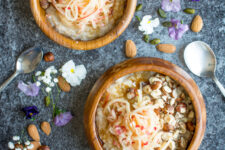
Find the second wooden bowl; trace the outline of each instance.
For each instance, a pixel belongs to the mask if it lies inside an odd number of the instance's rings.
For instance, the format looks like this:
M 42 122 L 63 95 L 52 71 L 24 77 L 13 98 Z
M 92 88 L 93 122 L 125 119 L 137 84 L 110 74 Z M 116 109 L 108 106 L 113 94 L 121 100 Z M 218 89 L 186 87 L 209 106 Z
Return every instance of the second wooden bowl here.
M 94 40 L 86 41 L 74 40 L 70 38 L 59 33 L 51 26 L 46 17 L 45 10 L 42 9 L 40 5 L 40 0 L 30 0 L 30 6 L 34 17 L 36 21 L 36 22 L 42 31 L 51 39 L 57 43 L 68 48 L 74 49 L 77 50 L 89 50 L 99 48 L 104 46 L 112 42 L 122 34 L 128 26 L 134 14 L 136 8 L 137 0 L 127 0 L 127 2 L 124 14 L 118 25 L 115 26 L 113 30 L 112 30 L 104 36 L 96 39 Z
M 206 126 L 206 110 L 203 98 L 201 93 L 198 87 L 191 77 L 187 73 L 177 66 L 167 61 L 157 58 L 138 58 L 134 59 L 130 59 L 119 64 L 118 64 L 111 68 L 100 77 L 93 87 L 89 95 L 85 106 L 84 119 L 84 123 L 87 136 L 90 143 L 93 148 L 97 150 L 103 150 L 96 128 L 95 117 L 98 104 L 101 98 L 105 91 L 113 82 L 121 77 L 131 73 L 142 71 L 151 71 L 159 73 L 166 75 L 170 77 L 184 87 L 184 88 L 189 95 L 192 101 L 194 107 L 196 119 L 196 126 L 194 135 L 190 144 L 188 147 L 188 150 L 197 150 L 203 138 Z

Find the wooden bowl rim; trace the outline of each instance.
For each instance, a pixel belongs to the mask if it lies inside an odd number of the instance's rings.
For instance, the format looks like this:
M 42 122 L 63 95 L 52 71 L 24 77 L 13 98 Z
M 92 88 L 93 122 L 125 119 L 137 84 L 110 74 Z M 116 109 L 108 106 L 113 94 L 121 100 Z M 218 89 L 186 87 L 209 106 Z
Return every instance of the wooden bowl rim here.
M 162 59 L 158 58 L 144 57 L 139 58 L 131 59 L 122 62 L 112 67 L 108 70 L 97 80 L 92 89 L 88 97 L 85 105 L 84 118 L 84 124 L 86 132 L 89 142 L 94 149 L 98 150 L 103 149 L 99 138 L 96 129 L 95 119 L 96 111 L 99 102 L 104 92 L 114 81 L 123 76 L 132 73 L 142 71 L 152 71 L 167 75 L 184 87 L 184 88 L 189 95 L 191 99 L 194 106 L 195 113 L 196 119 L 196 126 L 194 135 L 188 147 L 188 150 L 197 150 L 201 143 L 203 139 L 206 127 L 206 110 L 204 100 L 200 91 L 197 85 L 193 79 L 182 69 L 176 65 Z M 162 66 L 162 64 L 166 64 L 168 66 Z
M 61 45 L 68 48 L 76 50 L 90 50 L 102 47 L 112 42 L 122 34 L 128 26 L 132 19 L 134 15 L 136 7 L 137 1 L 138 0 L 127 0 L 126 5 L 126 7 L 123 16 L 117 25 L 110 31 L 103 36 L 93 40 L 87 41 L 74 40 L 57 32 L 50 24 L 47 20 L 46 17 L 45 12 L 46 11 L 41 8 L 39 0 L 30 0 L 30 5 L 32 13 L 36 22 L 40 28 L 44 33 L 47 36 L 52 40 Z

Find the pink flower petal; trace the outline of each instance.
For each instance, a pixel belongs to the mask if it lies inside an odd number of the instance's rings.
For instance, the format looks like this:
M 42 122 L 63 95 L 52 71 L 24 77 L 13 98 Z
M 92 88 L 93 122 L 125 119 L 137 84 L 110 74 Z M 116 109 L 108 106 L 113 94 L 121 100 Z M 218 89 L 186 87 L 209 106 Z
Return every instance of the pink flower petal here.
M 40 89 L 35 83 L 31 83 L 25 84 L 24 82 L 20 81 L 18 85 L 18 88 L 28 96 L 37 96 L 39 92 L 39 88 Z
M 60 113 L 62 114 L 58 115 L 54 118 L 54 122 L 56 126 L 63 126 L 70 122 L 70 121 L 73 117 L 70 112 L 66 112 L 64 113 Z

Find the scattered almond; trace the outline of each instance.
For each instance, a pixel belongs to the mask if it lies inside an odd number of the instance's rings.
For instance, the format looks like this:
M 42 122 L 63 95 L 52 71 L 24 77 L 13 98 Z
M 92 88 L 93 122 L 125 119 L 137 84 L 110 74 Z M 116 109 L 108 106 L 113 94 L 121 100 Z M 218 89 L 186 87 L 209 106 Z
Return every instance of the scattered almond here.
M 202 16 L 197 15 L 197 17 L 196 15 L 192 21 L 191 28 L 191 30 L 194 32 L 200 32 L 203 26 L 203 21 L 201 17 Z
M 61 76 L 59 76 L 58 79 L 58 85 L 62 91 L 67 92 L 69 92 L 71 88 L 70 84 Z
M 40 137 L 36 126 L 34 124 L 30 124 L 27 129 L 28 133 L 32 139 L 36 141 L 40 141 Z
M 131 58 L 136 56 L 137 52 L 137 49 L 135 43 L 131 40 L 127 40 L 126 42 L 126 46 L 125 53 L 126 51 L 126 56 Z
M 37 149 L 40 150 L 50 150 L 50 148 L 49 147 L 44 145 L 45 146 L 41 146 Z
M 15 149 L 18 148 L 19 149 L 20 148 L 22 150 L 23 149 L 23 145 L 19 144 L 15 144 Z
M 45 121 L 41 123 L 41 128 L 42 130 L 47 136 L 50 135 L 51 131 L 51 127 L 49 123 L 49 122 L 48 122 Z
M 174 53 L 176 50 L 176 46 L 175 46 L 172 44 L 159 44 L 155 47 L 160 51 L 166 53 Z
M 33 148 L 31 149 L 28 150 L 38 150 L 38 149 L 41 145 L 41 143 L 36 141 L 32 141 L 31 144 L 33 144 Z

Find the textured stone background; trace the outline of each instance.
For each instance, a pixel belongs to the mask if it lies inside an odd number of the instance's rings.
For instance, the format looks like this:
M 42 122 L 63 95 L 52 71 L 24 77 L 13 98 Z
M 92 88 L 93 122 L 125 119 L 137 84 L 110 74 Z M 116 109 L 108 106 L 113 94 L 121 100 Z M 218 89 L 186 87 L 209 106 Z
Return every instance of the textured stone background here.
M 201 145 L 200 149 L 219 150 L 225 149 L 225 99 L 211 79 L 203 78 L 199 78 L 190 73 L 183 61 L 183 48 L 189 43 L 196 40 L 201 40 L 211 45 L 217 57 L 217 76 L 225 87 L 225 40 L 225 0 L 215 0 L 195 2 L 188 0 L 181 0 L 183 9 L 188 7 L 195 8 L 199 14 L 203 17 L 204 23 L 204 29 L 198 34 L 188 31 L 181 40 L 175 41 L 169 38 L 167 29 L 160 26 L 153 35 L 150 35 L 151 38 L 160 38 L 162 42 L 174 43 L 177 47 L 177 51 L 173 54 L 164 54 L 155 50 L 155 47 L 142 41 L 142 33 L 137 30 L 138 24 L 137 20 L 134 18 L 129 27 L 123 34 L 123 35 L 112 43 L 102 48 L 96 50 L 84 52 L 85 51 L 73 51 L 58 45 L 46 37 L 41 31 L 36 24 L 31 13 L 28 0 L 0 0 L 0 68 L 1 72 L 0 77 L 0 82 L 3 82 L 8 76 L 12 74 L 15 67 L 15 61 L 19 54 L 25 49 L 34 45 L 42 46 L 45 52 L 51 51 L 55 54 L 56 60 L 52 63 L 48 63 L 42 62 L 38 69 L 43 70 L 50 65 L 54 65 L 58 68 L 68 60 L 73 59 L 78 64 L 83 64 L 87 67 L 88 73 L 86 78 L 80 86 L 73 88 L 69 94 L 61 94 L 60 106 L 73 112 L 74 118 L 69 124 L 64 127 L 59 128 L 52 125 L 52 134 L 48 137 L 41 132 L 41 142 L 49 146 L 54 150 L 59 150 L 90 149 L 85 136 L 82 122 L 83 118 L 83 110 L 85 102 L 89 92 L 97 79 L 110 67 L 126 59 L 124 52 L 124 41 L 128 39 L 134 40 L 137 45 L 138 51 L 137 57 L 145 56 L 162 58 L 176 64 L 188 72 L 193 78 L 199 86 L 201 91 L 204 96 L 207 110 L 207 127 L 204 140 Z M 42 120 L 51 121 L 51 109 L 44 106 L 43 97 L 42 93 L 36 98 L 27 97 L 17 89 L 17 84 L 19 80 L 30 81 L 32 74 L 20 75 L 14 82 L 10 84 L 4 92 L 0 93 L 0 150 L 7 149 L 7 143 L 13 136 L 21 133 L 31 121 L 24 119 L 23 114 L 20 110 L 23 106 L 36 105 L 40 109 L 40 113 L 38 117 L 34 122 L 38 126 Z M 139 2 L 144 4 L 143 12 L 139 12 L 135 15 L 141 16 L 151 14 L 154 18 L 158 17 L 156 11 L 160 4 L 160 0 L 139 0 Z M 193 16 L 181 13 L 169 13 L 168 19 L 173 18 L 183 19 L 185 23 L 190 23 Z

